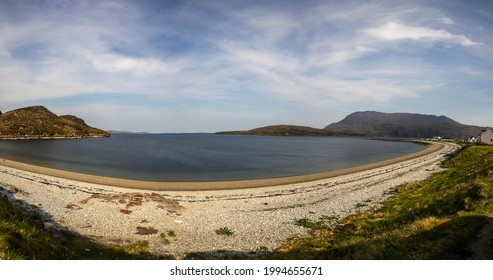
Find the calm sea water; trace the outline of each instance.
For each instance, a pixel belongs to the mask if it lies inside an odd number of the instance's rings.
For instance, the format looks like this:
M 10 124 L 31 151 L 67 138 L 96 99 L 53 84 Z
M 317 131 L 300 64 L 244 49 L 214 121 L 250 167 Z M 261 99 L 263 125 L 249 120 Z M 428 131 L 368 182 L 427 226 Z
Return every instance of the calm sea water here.
M 154 181 L 214 181 L 271 178 L 307 174 L 334 170 L 384 160 L 420 151 L 424 146 L 411 143 L 381 141 L 356 138 L 326 137 L 270 137 L 204 134 L 114 134 L 109 138 L 70 140 L 48 140 L 0 141 L 0 157 L 42 166 L 82 173 L 121 178 Z

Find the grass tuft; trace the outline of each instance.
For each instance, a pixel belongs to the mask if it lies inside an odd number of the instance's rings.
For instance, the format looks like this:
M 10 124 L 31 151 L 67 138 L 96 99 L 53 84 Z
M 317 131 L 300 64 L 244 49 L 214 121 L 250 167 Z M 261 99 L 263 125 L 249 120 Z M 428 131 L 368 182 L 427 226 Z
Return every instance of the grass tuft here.
M 226 227 L 222 227 L 224 228 L 221 228 L 215 231 L 217 233 L 215 234 L 229 236 L 234 235 L 234 232 L 230 229 Z

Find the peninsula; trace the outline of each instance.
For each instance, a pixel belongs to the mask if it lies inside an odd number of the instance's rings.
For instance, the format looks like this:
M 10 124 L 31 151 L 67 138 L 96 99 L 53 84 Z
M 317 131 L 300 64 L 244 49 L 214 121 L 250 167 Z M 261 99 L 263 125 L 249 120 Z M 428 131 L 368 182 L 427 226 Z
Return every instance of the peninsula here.
M 217 134 L 240 135 L 247 135 L 270 136 L 357 136 L 361 134 L 340 132 L 336 132 L 304 126 L 286 125 L 271 125 L 273 126 L 268 126 L 247 130 L 229 131 L 217 132 Z
M 386 113 L 371 111 L 351 113 L 342 120 L 338 122 L 331 123 L 322 129 L 305 126 L 285 125 L 274 125 L 245 130 L 216 132 L 219 134 L 248 135 L 275 136 L 356 136 L 373 137 L 396 138 L 413 138 L 417 139 L 438 137 L 456 139 L 466 139 L 480 134 L 483 127 L 478 126 L 461 124 L 448 117 L 444 116 L 429 115 L 412 113 Z
M 75 116 L 71 115 L 58 116 L 42 106 L 33 106 L 9 111 L 2 114 L 0 111 L 0 140 L 44 139 L 70 139 L 94 137 L 109 137 L 110 134 L 102 130 L 88 126 L 85 121 Z

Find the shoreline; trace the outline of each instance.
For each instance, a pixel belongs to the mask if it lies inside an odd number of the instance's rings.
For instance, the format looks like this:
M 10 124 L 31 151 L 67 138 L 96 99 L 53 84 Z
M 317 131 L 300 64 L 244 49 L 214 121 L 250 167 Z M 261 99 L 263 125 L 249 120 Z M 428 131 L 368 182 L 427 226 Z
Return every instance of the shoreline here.
M 226 255 L 262 254 L 280 247 L 291 238 L 308 237 L 315 233 L 295 224 L 300 219 L 329 222 L 331 228 L 347 216 L 376 208 L 391 195 L 396 186 L 425 179 L 442 169 L 440 165 L 447 155 L 457 150 L 459 145 L 447 143 L 437 143 L 409 159 L 366 170 L 313 181 L 254 188 L 190 191 L 186 190 L 172 191 L 140 190 L 88 183 L 39 174 L 9 167 L 0 166 L 0 195 L 4 195 L 16 205 L 29 213 L 35 213 L 46 228 L 67 229 L 99 244 L 124 246 L 137 242 L 148 242 L 149 253 L 163 255 L 179 259 L 184 258 L 190 253 L 206 254 L 216 258 L 222 258 Z M 231 237 L 215 234 L 219 228 L 228 228 L 234 233 Z M 173 231 L 175 237 L 168 237 L 168 243 L 164 244 L 162 239 L 169 231 Z M 138 232 L 143 229 L 153 231 L 144 235 Z
M 49 168 L 0 158 L 0 165 L 13 168 L 45 175 L 82 182 L 125 188 L 144 190 L 163 191 L 194 191 L 243 189 L 265 187 L 308 182 L 340 176 L 368 170 L 385 166 L 409 160 L 427 155 L 437 151 L 443 148 L 443 144 L 434 142 L 424 141 L 411 141 L 415 143 L 428 146 L 424 150 L 414 153 L 378 162 L 324 172 L 302 175 L 276 178 L 228 181 L 185 182 L 162 182 L 115 178 L 95 175 L 86 174 Z
M 23 137 L 17 136 L 8 136 L 10 135 L 4 136 L 0 135 L 0 141 L 4 140 L 9 141 L 13 141 L 34 140 L 73 140 L 77 139 L 96 138 L 104 138 L 111 137 L 110 133 L 107 135 L 97 135 L 75 136 L 21 136 Z

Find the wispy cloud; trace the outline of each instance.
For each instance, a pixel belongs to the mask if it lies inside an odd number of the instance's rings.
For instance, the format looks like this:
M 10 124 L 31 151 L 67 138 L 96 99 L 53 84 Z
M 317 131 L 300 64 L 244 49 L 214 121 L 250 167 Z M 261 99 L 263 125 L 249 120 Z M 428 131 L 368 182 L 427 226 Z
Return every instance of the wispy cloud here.
M 145 103 L 133 102 L 121 96 L 142 96 L 144 100 L 156 100 L 160 107 L 152 107 L 153 115 L 166 111 L 182 116 L 202 111 L 213 124 L 208 130 L 231 129 L 236 118 L 246 121 L 251 117 L 253 126 L 261 121 L 260 114 L 268 125 L 270 119 L 298 119 L 288 113 L 306 110 L 328 116 L 325 112 L 387 106 L 426 95 L 433 91 L 447 90 L 447 86 L 436 82 L 456 77 L 451 69 L 440 68 L 441 63 L 458 62 L 462 68 L 470 67 L 478 72 L 484 72 L 484 64 L 470 65 L 466 58 L 489 57 L 489 45 L 493 43 L 487 22 L 480 22 L 474 27 L 483 28 L 483 33 L 463 24 L 465 20 L 442 8 L 435 8 L 418 1 L 399 5 L 386 5 L 385 1 L 356 2 L 312 2 L 308 4 L 292 1 L 243 3 L 239 1 L 218 2 L 102 1 L 42 1 L 28 5 L 19 1 L 11 1 L 0 7 L 0 93 L 2 106 L 50 101 L 73 99 L 80 100 L 80 96 L 105 95 L 104 99 L 92 98 L 103 108 L 109 108 L 124 121 L 129 108 L 145 112 Z M 235 108 L 233 117 L 224 119 L 226 108 Z M 109 102 L 111 96 L 123 102 Z M 144 113 L 139 121 L 147 122 Z M 259 113 L 254 117 L 248 115 L 253 111 Z M 189 131 L 197 127 L 190 123 Z
M 400 40 L 423 40 L 440 41 L 460 44 L 464 46 L 481 45 L 481 43 L 472 40 L 466 36 L 461 34 L 452 34 L 443 29 L 435 29 L 423 27 L 411 26 L 399 23 L 400 22 L 389 22 L 381 26 L 364 30 L 365 33 L 373 37 L 380 39 L 389 41 Z

